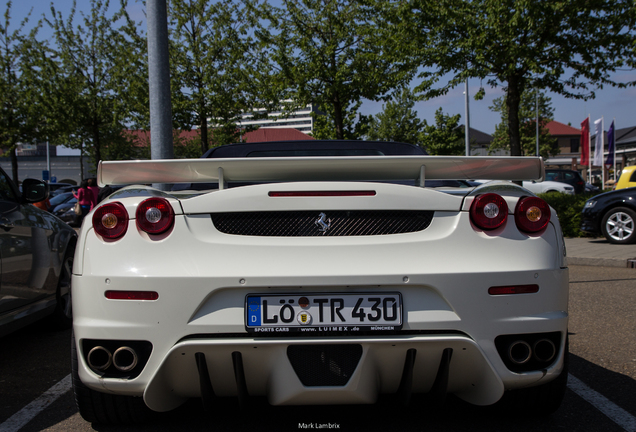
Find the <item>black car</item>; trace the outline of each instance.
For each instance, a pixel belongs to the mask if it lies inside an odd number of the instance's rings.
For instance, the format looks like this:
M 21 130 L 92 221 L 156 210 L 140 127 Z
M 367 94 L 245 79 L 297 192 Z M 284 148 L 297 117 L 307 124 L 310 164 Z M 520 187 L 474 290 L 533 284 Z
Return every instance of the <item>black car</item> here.
M 66 203 L 74 198 L 74 196 L 72 192 L 64 192 L 56 195 L 51 198 L 50 199 L 50 212 L 55 213 L 56 210 L 58 210 L 58 206 L 62 205 Z
M 545 169 L 546 176 L 545 180 L 554 181 L 568 184 L 574 187 L 575 194 L 580 194 L 586 192 L 586 183 L 579 172 L 574 170 L 558 169 Z
M 22 182 L 22 193 L 2 169 L 0 169 L 0 265 L 1 272 L 0 285 L 0 337 L 45 316 L 53 314 L 56 323 L 65 326 L 70 326 L 71 320 L 70 303 L 72 266 L 77 235 L 74 230 L 51 214 L 32 205 L 47 198 L 48 190 L 47 184 L 40 180 L 26 179 Z
M 581 230 L 596 235 L 602 234 L 610 243 L 621 244 L 628 244 L 636 242 L 636 187 L 633 187 L 609 192 L 597 195 L 590 199 L 586 202 L 582 212 L 582 221 Z
M 74 197 L 72 193 L 69 193 L 70 197 L 63 202 L 57 204 L 51 211 L 57 217 L 71 226 L 80 226 L 79 218 L 75 211 L 74 207 L 77 202 L 77 198 Z
M 49 194 L 50 196 L 54 196 L 66 190 L 67 188 L 78 187 L 73 185 L 69 183 L 49 183 Z
M 68 185 L 70 186 L 64 186 L 51 191 L 50 195 L 51 197 L 55 197 L 61 194 L 72 192 L 77 192 L 80 186 Z

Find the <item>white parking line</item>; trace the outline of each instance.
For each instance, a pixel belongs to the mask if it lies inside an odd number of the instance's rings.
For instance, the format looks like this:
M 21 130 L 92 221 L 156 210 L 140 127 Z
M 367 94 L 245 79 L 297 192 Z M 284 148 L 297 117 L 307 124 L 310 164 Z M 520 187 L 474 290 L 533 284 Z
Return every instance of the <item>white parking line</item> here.
M 621 408 L 599 393 L 593 390 L 575 377 L 569 374 L 568 379 L 567 386 L 579 396 L 591 404 L 600 411 L 621 427 L 628 432 L 636 432 L 636 418 L 628 412 Z
M 628 412 L 621 408 L 599 393 L 593 390 L 573 375 L 569 374 L 568 379 L 567 386 L 579 396 L 591 404 L 622 428 L 627 432 L 636 432 L 636 418 Z M 0 425 L 0 432 L 17 432 L 31 420 L 65 393 L 71 389 L 71 376 L 70 374 L 57 383 L 35 400 L 1 424 Z
M 12 416 L 0 425 L 0 432 L 16 432 L 24 426 L 36 416 L 65 393 L 71 389 L 71 376 L 70 374 L 57 383 L 35 400 L 26 406 L 21 410 Z

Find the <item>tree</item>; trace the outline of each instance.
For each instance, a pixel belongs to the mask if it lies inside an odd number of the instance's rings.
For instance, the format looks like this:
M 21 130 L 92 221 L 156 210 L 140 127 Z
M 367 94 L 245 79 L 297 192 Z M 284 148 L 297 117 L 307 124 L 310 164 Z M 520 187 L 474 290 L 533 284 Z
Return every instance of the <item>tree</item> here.
M 235 124 L 241 119 L 242 113 L 249 112 L 256 108 L 267 108 L 276 105 L 278 98 L 275 91 L 276 86 L 270 82 L 270 67 L 260 43 L 253 35 L 260 24 L 251 4 L 233 0 L 214 1 L 210 0 L 174 0 L 169 3 L 169 10 L 171 34 L 171 67 L 173 71 L 173 86 L 179 94 L 174 101 L 174 110 L 179 121 L 179 128 L 190 129 L 194 125 L 199 126 L 201 137 L 201 152 L 207 151 L 213 139 L 216 145 L 237 141 L 241 132 Z M 212 138 L 208 131 L 208 120 L 216 130 Z
M 29 50 L 37 45 L 35 38 L 39 28 L 39 24 L 26 35 L 24 32 L 31 13 L 19 25 L 14 31 L 10 30 L 11 22 L 10 12 L 12 3 L 8 1 L 4 15 L 4 22 L 0 23 L 0 147 L 10 153 L 13 180 L 18 185 L 18 166 L 16 148 L 19 143 L 27 143 L 35 141 L 38 133 L 37 123 L 31 115 L 33 91 L 33 82 L 29 80 L 30 74 L 24 72 L 29 70 L 30 64 Z
M 435 112 L 435 126 L 425 124 L 422 140 L 422 144 L 431 155 L 461 155 L 465 154 L 465 145 L 463 139 L 463 131 L 459 126 L 460 114 L 453 116 L 444 114 L 441 107 Z
M 54 53 L 59 74 L 49 77 L 55 80 L 56 93 L 64 95 L 64 100 L 59 102 L 67 109 L 58 111 L 57 122 L 65 133 L 68 146 L 84 150 L 86 146 L 95 164 L 102 160 L 108 145 L 125 144 L 125 139 L 122 134 L 126 124 L 131 120 L 130 98 L 125 96 L 132 78 L 139 75 L 139 62 L 131 62 L 130 53 L 140 47 L 129 39 L 131 22 L 127 15 L 125 0 L 121 0 L 121 7 L 117 12 L 110 14 L 110 4 L 108 0 L 91 0 L 90 13 L 82 16 L 80 25 L 75 24 L 76 1 L 66 21 L 61 14 L 51 7 L 52 17 L 46 20 L 53 30 L 57 48 Z
M 358 113 L 351 111 L 357 108 L 362 99 L 379 100 L 388 96 L 389 92 L 412 77 L 412 68 L 405 66 L 406 59 L 400 60 L 392 55 L 393 38 L 389 37 L 387 29 L 373 9 L 353 0 L 284 0 L 285 9 L 276 11 L 270 17 L 272 21 L 272 32 L 265 36 L 277 46 L 271 56 L 279 67 L 286 84 L 291 90 L 291 98 L 298 107 L 314 104 L 327 114 L 327 119 L 333 129 L 333 137 L 339 139 L 356 135 L 356 122 L 351 120 Z M 365 130 L 362 125 L 357 127 L 357 131 Z
M 371 116 L 366 116 L 358 113 L 358 109 L 362 105 L 361 101 L 351 103 L 344 108 L 342 115 L 342 127 L 343 132 L 341 136 L 337 135 L 335 126 L 335 116 L 333 106 L 327 104 L 325 112 L 312 112 L 312 116 L 314 120 L 313 132 L 311 134 L 314 138 L 319 139 L 331 140 L 336 139 L 357 140 L 366 135 L 371 121 Z
M 422 132 L 427 123 L 419 119 L 416 111 L 413 110 L 415 103 L 415 99 L 411 90 L 406 86 L 400 93 L 390 101 L 383 105 L 383 111 L 372 118 L 369 125 L 368 139 L 375 140 L 384 140 L 398 142 L 404 142 L 418 145 L 422 145 Z
M 403 25 L 404 44 L 409 44 L 424 70 L 420 76 L 424 80 L 417 90 L 429 98 L 442 94 L 471 77 L 486 78 L 491 86 L 504 85 L 506 92 L 506 106 L 511 153 L 514 157 L 521 154 L 521 143 L 519 109 L 523 92 L 530 87 L 549 90 L 567 97 L 583 99 L 594 98 L 594 89 L 608 85 L 623 87 L 636 82 L 620 83 L 613 80 L 613 73 L 623 66 L 633 67 L 635 62 L 636 16 L 633 0 L 576 0 L 565 2 L 548 2 L 536 0 L 442 0 L 434 2 L 415 0 L 411 2 L 393 2 L 388 10 Z M 434 84 L 449 73 L 451 77 L 447 84 L 433 89 Z
M 536 155 L 536 101 L 538 92 L 539 110 L 539 152 L 541 157 L 546 158 L 559 152 L 559 148 L 555 145 L 556 141 L 552 138 L 546 126 L 549 121 L 554 118 L 554 111 L 551 105 L 551 99 L 535 89 L 531 89 L 525 91 L 521 96 L 521 101 L 519 109 L 521 152 L 521 156 L 532 155 Z M 508 122 L 505 96 L 494 100 L 490 109 L 501 114 L 502 121 L 496 127 L 494 135 L 494 139 L 489 148 L 489 152 L 499 149 L 510 149 L 510 141 L 508 131 Z

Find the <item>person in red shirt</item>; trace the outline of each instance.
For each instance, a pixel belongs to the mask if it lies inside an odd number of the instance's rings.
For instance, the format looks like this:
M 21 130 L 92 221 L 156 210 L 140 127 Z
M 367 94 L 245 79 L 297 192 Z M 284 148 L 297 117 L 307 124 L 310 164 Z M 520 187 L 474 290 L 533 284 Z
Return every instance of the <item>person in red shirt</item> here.
M 88 189 L 92 191 L 93 195 L 92 203 L 92 207 L 94 207 L 97 205 L 98 201 L 99 188 L 96 183 L 96 179 L 92 178 L 87 179 L 88 185 Z
M 85 216 L 91 211 L 93 207 L 93 203 L 94 195 L 92 191 L 88 187 L 88 180 L 82 180 L 80 187 L 77 192 L 78 193 L 73 192 L 74 197 L 78 200 L 82 210 L 82 214 L 77 218 L 77 222 L 80 226 Z

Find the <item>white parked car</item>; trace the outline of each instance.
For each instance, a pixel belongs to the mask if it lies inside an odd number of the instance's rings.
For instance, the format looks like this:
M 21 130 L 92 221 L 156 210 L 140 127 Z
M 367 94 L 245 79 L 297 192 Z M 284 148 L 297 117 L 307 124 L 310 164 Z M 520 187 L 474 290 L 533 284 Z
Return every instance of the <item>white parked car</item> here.
M 543 181 L 539 182 L 535 181 L 522 181 L 523 187 L 536 194 L 546 193 L 551 192 L 560 192 L 566 194 L 573 195 L 575 192 L 574 187 L 569 185 L 565 183 L 553 181 Z
M 575 192 L 573 187 L 565 183 L 552 181 L 522 181 L 523 188 L 527 189 L 534 194 L 538 194 L 552 192 L 558 192 L 570 195 L 573 195 Z M 493 181 L 491 180 L 474 180 L 473 183 L 483 184 Z
M 555 213 L 545 202 L 514 184 L 486 184 L 457 194 L 426 187 L 425 179 L 465 179 L 489 177 L 512 180 L 541 180 L 545 172 L 540 158 L 427 156 L 419 147 L 401 143 L 308 141 L 302 142 L 236 144 L 220 147 L 195 160 L 101 162 L 98 174 L 99 185 L 178 183 L 183 190 L 167 192 L 147 186 L 129 186 L 113 194 L 84 219 L 73 268 L 73 385 L 80 414 L 90 422 L 117 424 L 140 420 L 144 412 L 173 410 L 190 398 L 202 398 L 205 406 L 213 406 L 215 397 L 237 397 L 242 402 L 253 396 L 266 396 L 271 405 L 372 404 L 383 394 L 393 394 L 407 404 L 412 393 L 427 393 L 440 402 L 449 393 L 475 405 L 490 405 L 504 399 L 524 412 L 539 415 L 557 410 L 565 391 L 567 374 L 568 272 L 561 230 Z

